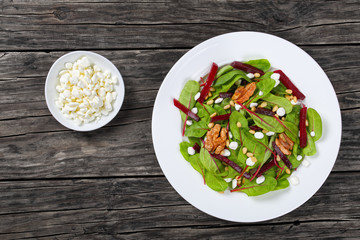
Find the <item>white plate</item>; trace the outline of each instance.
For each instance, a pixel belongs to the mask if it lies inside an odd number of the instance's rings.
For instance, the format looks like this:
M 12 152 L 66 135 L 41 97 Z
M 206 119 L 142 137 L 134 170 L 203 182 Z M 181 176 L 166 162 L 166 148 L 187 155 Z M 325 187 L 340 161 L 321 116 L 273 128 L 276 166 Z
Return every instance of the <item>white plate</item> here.
M 318 64 L 305 52 L 295 45 L 281 38 L 267 34 L 255 32 L 235 32 L 214 37 L 198 45 L 185 54 L 171 69 L 162 83 L 155 102 L 152 123 L 152 135 L 155 152 L 159 163 L 166 177 L 170 183 L 181 196 L 191 204 L 202 211 L 218 218 L 238 222 L 254 222 L 272 219 L 285 214 L 295 209 L 307 201 L 323 184 L 331 171 L 337 157 L 340 144 L 342 126 L 339 106 L 335 92 L 327 76 Z M 201 75 L 209 71 L 212 61 L 220 65 L 236 60 L 243 61 L 267 57 L 273 67 L 283 70 L 296 85 L 306 96 L 306 105 L 316 109 L 322 117 L 323 123 L 323 136 L 316 144 L 318 152 L 315 156 L 306 158 L 312 163 L 308 168 L 300 166 L 294 175 L 299 176 L 300 184 L 283 190 L 271 192 L 261 196 L 249 197 L 242 193 L 229 193 L 221 194 L 214 191 L 203 184 L 202 176 L 195 171 L 179 152 L 179 144 L 182 140 L 181 131 L 182 125 L 179 110 L 173 106 L 173 98 L 178 98 L 183 87 L 187 80 L 193 79 L 198 80 Z
M 51 113 L 57 121 L 67 128 L 72 129 L 78 131 L 89 131 L 97 129 L 107 124 L 116 116 L 120 109 L 122 105 L 125 93 L 124 83 L 121 75 L 119 71 L 114 64 L 104 57 L 96 53 L 88 51 L 74 51 L 66 54 L 59 58 L 51 67 L 47 76 L 45 87 L 45 96 L 47 105 Z M 57 76 L 61 70 L 65 69 L 65 63 L 70 62 L 74 62 L 85 55 L 92 64 L 98 65 L 103 71 L 107 70 L 111 72 L 112 76 L 116 76 L 118 79 L 118 83 L 114 85 L 115 90 L 117 93 L 117 97 L 113 105 L 113 110 L 106 116 L 102 115 L 101 119 L 97 122 L 94 121 L 80 126 L 76 125 L 74 121 L 66 118 L 64 116 L 60 111 L 60 109 L 56 106 L 55 102 L 60 94 L 56 91 L 57 81 Z

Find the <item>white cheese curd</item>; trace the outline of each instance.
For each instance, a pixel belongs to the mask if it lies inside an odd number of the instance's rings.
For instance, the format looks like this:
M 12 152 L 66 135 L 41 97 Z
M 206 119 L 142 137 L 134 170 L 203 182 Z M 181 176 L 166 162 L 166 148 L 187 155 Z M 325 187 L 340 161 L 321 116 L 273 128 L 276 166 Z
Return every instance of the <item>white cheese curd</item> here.
M 313 138 L 315 136 L 315 132 L 313 131 L 311 131 L 310 134 Z
M 238 111 L 242 108 L 241 107 L 239 104 L 235 104 L 235 110 Z
M 301 102 L 299 100 L 296 102 L 293 100 L 291 100 L 291 104 L 294 105 L 300 105 Z
M 299 161 L 303 158 L 302 157 L 301 155 L 297 155 L 296 159 Z
M 232 178 L 224 178 L 224 181 L 228 183 L 232 181 Z
M 187 120 L 186 123 L 186 125 L 190 125 L 189 126 L 193 124 L 192 120 Z
M 233 136 L 230 130 L 229 132 L 229 138 L 233 138 Z
M 198 100 L 200 96 L 200 92 L 199 92 L 194 96 L 194 100 L 197 101 Z
M 271 76 L 271 78 L 275 80 L 279 80 L 280 78 L 280 74 L 278 73 L 273 73 Z
M 251 166 L 252 166 L 256 163 L 252 161 L 251 157 L 250 157 L 246 159 L 246 165 Z
M 229 144 L 229 148 L 233 150 L 236 150 L 238 147 L 238 143 L 236 142 L 232 142 Z
M 264 136 L 265 135 L 261 132 L 255 132 L 254 137 L 258 139 L 262 139 Z
M 262 96 L 263 94 L 263 92 L 261 91 L 259 91 L 259 96 Z
M 237 187 L 237 181 L 238 180 L 234 179 L 232 181 L 232 187 L 233 189 Z
M 281 107 L 277 109 L 276 113 L 281 117 L 285 115 L 286 113 L 285 109 L 282 107 Z
M 271 131 L 270 131 L 265 134 L 268 136 L 273 136 L 275 133 Z
M 219 98 L 221 97 L 217 98 L 214 102 L 217 104 L 221 103 L 223 100 L 223 98 Z
M 231 154 L 231 152 L 227 149 L 222 150 L 224 151 L 222 155 L 226 157 L 230 156 Z
M 248 73 L 246 76 L 251 79 L 254 78 L 254 74 L 252 73 Z
M 291 184 L 294 185 L 298 185 L 299 183 L 299 178 L 296 176 L 291 176 L 289 179 Z
M 258 103 L 250 103 L 250 108 L 255 107 L 259 106 L 258 105 Z
M 305 158 L 302 162 L 302 164 L 304 167 L 308 167 L 310 164 L 311 163 L 307 160 Z
M 195 107 L 190 110 L 195 114 L 199 113 L 198 112 L 198 109 Z
M 187 150 L 189 155 L 194 155 L 195 153 L 195 151 L 193 147 L 188 147 L 188 149 Z
M 265 177 L 263 175 L 261 176 L 256 179 L 256 183 L 259 184 L 263 183 L 265 181 Z
M 114 86 L 117 82 L 111 78 L 111 73 L 107 70 L 104 72 L 98 65 L 92 65 L 89 59 L 85 56 L 80 58 L 73 63 L 69 62 L 65 64 L 66 70 L 60 71 L 57 77 L 58 84 L 56 87 L 57 92 L 59 92 L 59 96 L 56 100 L 56 105 L 65 117 L 74 121 L 76 125 L 81 125 L 85 123 L 89 123 L 93 121 L 99 121 L 102 115 L 108 115 L 113 108 L 113 104 L 117 96 Z

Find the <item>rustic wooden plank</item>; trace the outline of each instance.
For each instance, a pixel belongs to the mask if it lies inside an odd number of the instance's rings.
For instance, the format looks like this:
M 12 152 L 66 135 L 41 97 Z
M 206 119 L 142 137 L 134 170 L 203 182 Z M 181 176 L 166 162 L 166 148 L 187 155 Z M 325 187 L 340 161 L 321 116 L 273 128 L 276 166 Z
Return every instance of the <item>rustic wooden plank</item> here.
M 187 203 L 177 194 L 163 177 L 145 178 L 98 179 L 35 181 L 1 182 L 0 187 L 1 192 L 0 203 L 3 207 L 0 211 L 0 230 L 2 239 L 14 239 L 46 236 L 54 234 L 64 237 L 71 238 L 81 234 L 98 234 L 102 237 L 110 237 L 114 235 L 132 237 L 158 236 L 159 232 L 164 232 L 163 237 L 171 233 L 183 233 L 187 230 L 191 230 L 186 237 L 191 238 L 200 234 L 204 234 L 204 238 L 213 234 L 225 237 L 227 229 L 243 229 L 237 237 L 247 237 L 252 231 L 256 237 L 263 233 L 256 230 L 260 228 L 273 229 L 269 236 L 291 229 L 292 236 L 301 236 L 300 231 L 306 236 L 314 233 L 318 229 L 326 228 L 333 226 L 337 231 L 331 232 L 318 236 L 349 236 L 340 231 L 347 222 L 348 230 L 347 234 L 359 234 L 360 207 L 357 203 L 360 199 L 356 184 L 347 184 L 356 181 L 359 177 L 359 173 L 336 173 L 330 175 L 324 186 L 305 204 L 289 214 L 267 222 L 254 224 L 240 224 L 217 219 L 199 211 Z M 316 234 L 320 234 L 324 234 L 320 231 Z
M 122 49 L 191 47 L 215 35 L 242 30 L 266 32 L 274 34 L 301 45 L 326 44 L 358 44 L 360 38 L 359 21 L 357 17 L 358 1 L 349 1 L 341 3 L 335 1 L 311 2 L 298 1 L 288 4 L 258 1 L 239 2 L 235 1 L 224 2 L 210 1 L 206 3 L 195 1 L 186 1 L 180 4 L 173 1 L 144 3 L 113 3 L 109 4 L 65 3 L 57 3 L 39 4 L 37 0 L 31 5 L 22 3 L 2 2 L 1 13 L 0 50 L 38 50 L 64 49 Z

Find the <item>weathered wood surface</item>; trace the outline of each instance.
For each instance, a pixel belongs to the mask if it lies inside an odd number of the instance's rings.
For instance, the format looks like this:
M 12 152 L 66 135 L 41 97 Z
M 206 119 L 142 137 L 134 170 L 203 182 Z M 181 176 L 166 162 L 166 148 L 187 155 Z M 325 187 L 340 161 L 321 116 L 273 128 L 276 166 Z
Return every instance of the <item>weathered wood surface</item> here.
M 360 28 L 359 1 L 148 1 L 126 2 L 104 1 L 1 1 L 0 9 L 0 239 L 85 239 L 106 239 L 123 238 L 127 239 L 172 238 L 192 239 L 197 238 L 232 239 L 285 238 L 360 238 L 360 198 L 357 182 L 360 176 L 360 82 L 357 77 L 360 67 Z M 152 145 L 151 132 L 152 107 L 159 87 L 170 68 L 183 54 L 195 45 L 211 37 L 224 33 L 244 30 L 267 32 L 284 38 L 298 45 L 311 55 L 325 71 L 332 83 L 337 94 L 342 112 L 343 128 L 341 148 L 333 170 L 323 187 L 306 203 L 296 210 L 284 216 L 267 222 L 252 224 L 242 224 L 223 221 L 204 214 L 190 205 L 177 194 L 166 180 L 157 162 Z M 47 72 L 54 61 L 68 50 L 88 49 L 99 53 L 110 59 L 121 70 L 126 86 L 126 97 L 121 111 L 113 121 L 102 129 L 88 133 L 79 133 L 64 128 L 49 114 L 44 97 L 44 85 Z

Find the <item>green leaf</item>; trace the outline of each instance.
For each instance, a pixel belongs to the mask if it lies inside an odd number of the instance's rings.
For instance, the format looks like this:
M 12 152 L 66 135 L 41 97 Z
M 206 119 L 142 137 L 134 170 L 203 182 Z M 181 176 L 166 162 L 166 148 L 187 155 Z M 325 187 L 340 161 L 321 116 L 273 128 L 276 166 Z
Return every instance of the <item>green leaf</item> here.
M 224 74 L 234 69 L 233 68 L 231 65 L 226 65 L 222 67 L 218 70 L 218 71 L 216 75 L 216 79 L 223 75 Z
M 222 177 L 218 176 L 216 176 L 210 172 L 207 171 L 205 174 L 205 179 L 206 183 L 209 187 L 215 191 L 222 192 L 226 190 L 228 186 L 228 185 Z
M 203 165 L 201 164 L 200 159 L 200 154 L 197 154 L 190 156 L 188 162 L 189 160 L 189 162 L 193 168 L 203 176 L 204 176 L 206 170 L 205 169 Z
M 291 122 L 297 126 L 299 126 L 300 117 L 300 113 L 301 107 L 300 105 L 295 105 L 294 104 L 293 109 L 290 113 L 286 115 L 286 121 Z
M 254 121 L 256 125 L 266 130 L 271 131 L 276 133 L 280 133 L 284 131 L 284 128 L 274 117 L 261 114 L 257 114 L 258 117 L 257 117 L 252 114 L 251 113 L 251 117 Z M 259 116 L 260 118 L 260 119 L 258 118 Z
M 243 141 L 241 136 L 240 135 L 240 129 L 245 128 L 246 130 L 248 127 L 248 123 L 245 117 L 239 112 L 236 111 L 231 113 L 229 120 L 229 124 L 230 130 L 232 134 L 235 139 L 241 142 Z M 237 126 L 237 122 L 240 122 L 241 124 L 241 128 L 240 128 Z
M 286 179 L 282 179 L 278 181 L 276 187 L 272 190 L 274 191 L 287 188 L 288 186 L 289 188 L 289 181 Z
M 322 121 L 320 116 L 316 110 L 312 108 L 309 108 L 307 111 L 307 119 L 309 123 L 309 125 L 307 128 L 309 132 L 313 132 L 312 131 L 316 134 L 315 135 L 313 138 L 314 141 L 316 141 L 320 139 L 322 135 Z
M 201 147 L 200 154 L 200 161 L 205 168 L 212 173 L 219 172 L 223 169 L 223 167 L 222 163 L 218 160 L 214 158 L 210 155 L 209 151 L 207 150 L 203 147 Z
M 208 128 L 208 124 L 210 121 L 210 117 L 209 115 L 204 108 L 204 107 L 197 102 L 195 106 L 198 110 L 198 116 L 199 116 L 201 120 L 197 122 L 193 120 L 193 124 L 189 126 L 186 126 L 185 132 L 185 136 L 192 137 L 196 137 L 198 138 L 204 136 L 207 132 Z M 208 105 L 204 105 L 209 113 L 211 114 L 215 112 L 215 110 L 209 106 Z
M 276 96 L 270 93 L 263 97 L 262 98 L 262 99 L 274 105 L 278 105 L 279 107 L 283 107 L 285 110 L 286 114 L 288 114 L 292 111 L 293 107 L 293 106 L 289 100 L 284 97 L 282 97 Z
M 250 80 L 243 71 L 239 70 L 235 70 L 228 72 L 217 79 L 213 85 L 214 86 L 221 86 L 229 82 L 230 81 L 235 78 L 239 79 L 242 78 L 246 79 L 250 81 Z
M 275 86 L 271 92 L 277 95 L 284 95 L 288 94 L 286 92 L 287 88 L 281 83 L 279 83 L 276 87 Z
M 285 131 L 285 133 L 293 142 L 298 143 L 299 143 L 299 139 L 298 134 L 299 131 L 298 126 L 291 122 L 287 121 L 282 121 L 282 123 L 286 126 Z
M 241 187 L 242 190 L 240 191 L 245 193 L 249 196 L 256 196 L 264 194 L 271 191 L 276 187 L 277 183 L 276 179 L 272 177 L 268 176 L 267 175 L 264 182 L 260 184 L 257 184 L 255 180 L 254 180 L 250 182 L 247 179 L 246 182 Z
M 190 110 L 194 106 L 196 101 L 194 100 L 194 96 L 199 92 L 200 88 L 200 86 L 198 82 L 193 80 L 188 80 L 181 92 L 179 99 L 179 102 L 183 104 L 184 106 L 188 107 L 188 105 Z M 182 121 L 185 121 L 186 115 L 182 112 L 180 110 Z M 190 106 L 189 106 L 189 102 L 190 102 Z
M 247 64 L 248 64 L 257 68 L 265 72 L 269 70 L 271 66 L 269 61 L 266 59 L 258 59 L 256 60 L 251 60 L 244 63 Z
M 243 130 L 242 133 L 244 144 L 244 146 L 249 150 L 247 151 L 253 153 L 257 160 L 259 160 L 252 166 L 248 168 L 250 169 L 255 168 L 259 166 L 262 162 L 263 161 L 266 150 L 265 146 L 264 146 L 258 142 L 260 142 L 266 145 L 268 144 L 267 140 L 267 136 L 265 135 L 263 139 L 256 139 L 253 134 L 251 134 L 247 131 Z
M 301 164 L 302 160 L 298 161 L 300 160 L 297 160 L 296 156 L 292 154 L 289 156 L 288 157 L 288 158 L 292 165 L 292 169 L 295 169 L 296 168 Z
M 188 147 L 191 147 L 191 144 L 188 142 L 184 141 L 180 143 L 180 151 L 182 155 L 185 159 L 185 160 L 189 161 L 190 154 L 189 156 L 188 151 Z
M 270 93 L 270 92 L 273 88 L 275 84 L 275 82 L 273 79 L 269 78 L 266 77 L 267 72 L 263 77 L 264 77 L 262 81 L 261 79 L 258 83 L 256 83 L 257 90 L 254 95 L 256 95 L 257 96 L 253 98 L 252 102 L 256 102 L 258 99 L 263 98 Z M 260 90 L 263 94 L 261 95 L 259 95 Z
M 316 152 L 316 148 L 315 143 L 313 139 L 309 133 L 307 131 L 307 145 L 302 150 L 302 151 L 305 155 L 310 156 L 314 155 Z

